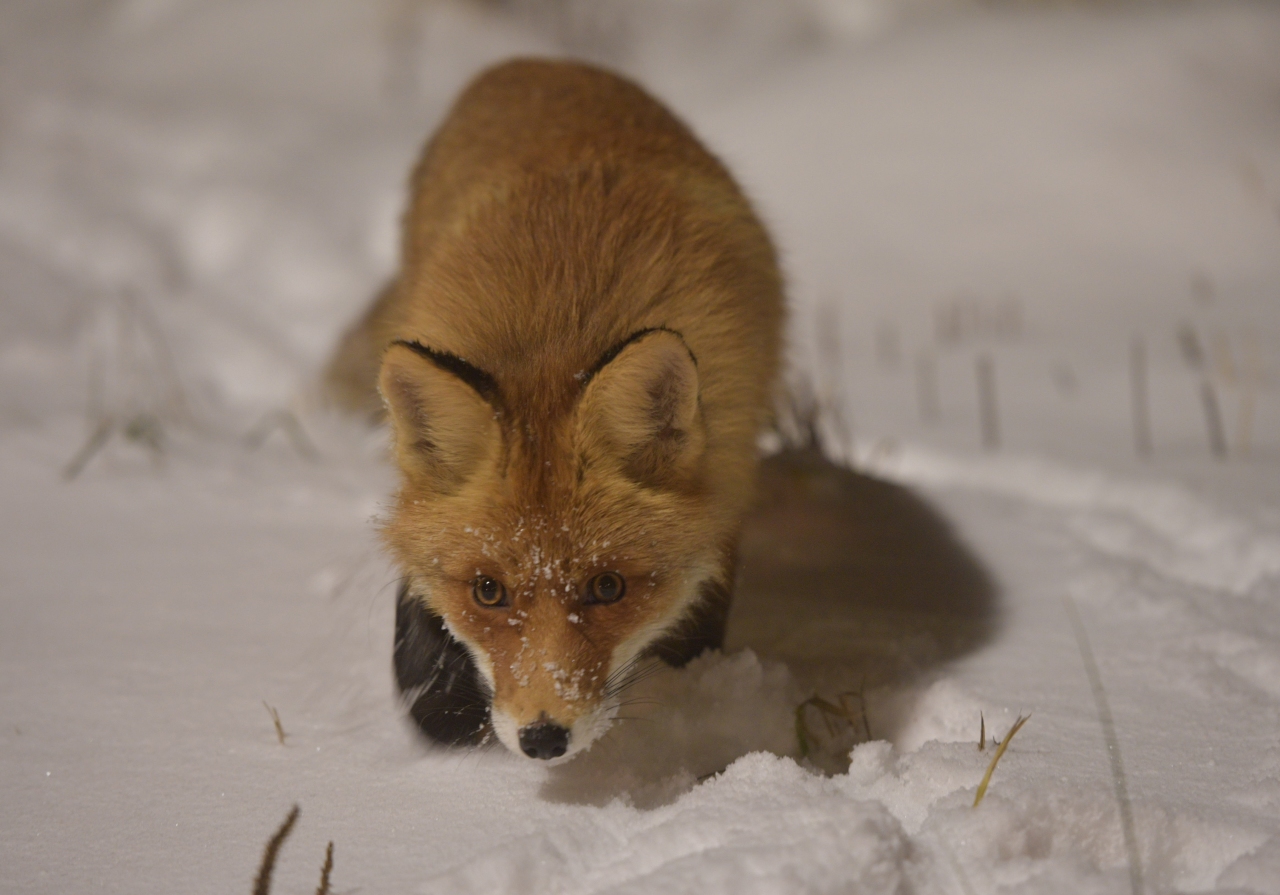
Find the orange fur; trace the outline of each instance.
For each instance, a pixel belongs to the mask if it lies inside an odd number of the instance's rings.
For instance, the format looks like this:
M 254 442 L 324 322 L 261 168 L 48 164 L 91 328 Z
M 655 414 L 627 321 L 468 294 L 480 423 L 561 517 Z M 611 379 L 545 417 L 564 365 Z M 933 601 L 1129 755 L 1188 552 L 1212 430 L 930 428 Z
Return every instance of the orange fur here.
M 373 371 L 391 419 L 403 485 L 383 533 L 415 594 L 467 648 L 492 692 L 494 727 L 507 746 L 524 726 L 546 719 L 572 729 L 570 753 L 584 747 L 607 725 L 610 709 L 606 678 L 699 610 L 699 601 L 730 591 L 739 523 L 752 497 L 758 433 L 770 417 L 783 314 L 780 280 L 770 240 L 731 177 L 680 122 L 634 84 L 599 69 L 568 63 L 516 60 L 485 72 L 464 92 L 428 146 L 412 177 L 399 274 L 344 343 L 330 371 L 336 390 L 351 403 L 371 407 Z M 588 580 L 605 571 L 624 576 L 627 594 L 615 603 L 583 604 Z M 484 576 L 504 583 L 511 605 L 487 609 L 473 598 L 473 583 Z

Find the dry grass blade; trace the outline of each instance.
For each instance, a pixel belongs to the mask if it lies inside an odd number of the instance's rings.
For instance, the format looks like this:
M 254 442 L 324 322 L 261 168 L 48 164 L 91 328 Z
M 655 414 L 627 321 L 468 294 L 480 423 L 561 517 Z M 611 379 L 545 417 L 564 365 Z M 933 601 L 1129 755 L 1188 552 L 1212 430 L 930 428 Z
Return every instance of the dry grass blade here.
M 997 765 L 1007 748 L 1013 737 L 1029 719 L 1029 715 L 1025 717 L 1020 715 L 999 745 L 989 764 L 976 793 L 973 807 L 977 808 L 985 795 L 992 776 Z
M 1135 448 L 1138 458 L 1150 459 L 1153 449 L 1152 442 L 1148 377 L 1148 366 L 1145 342 L 1140 336 L 1133 336 L 1130 345 L 1130 361 L 1131 411 Z
M 299 807 L 295 804 L 283 822 L 268 842 L 264 850 L 263 857 L 254 884 L 253 895 L 270 895 L 271 881 L 276 860 L 280 849 L 296 823 L 300 813 Z
M 1205 416 L 1207 433 L 1211 454 L 1217 459 L 1226 459 L 1228 454 L 1222 415 L 1216 391 L 1207 376 L 1201 382 L 1201 398 Z
M 320 883 L 316 891 L 316 895 L 330 895 L 330 876 L 333 866 L 333 855 L 334 845 L 331 840 L 327 846 L 325 860 L 322 867 Z
M 1176 330 L 1176 337 L 1181 354 L 1188 367 L 1194 371 L 1202 370 L 1205 361 L 1204 354 L 1199 337 L 1194 327 L 1190 323 L 1182 322 Z
M 283 728 L 279 715 L 276 709 L 268 704 L 264 700 L 263 705 L 267 710 L 272 719 L 277 737 L 280 745 L 285 745 L 287 735 Z
M 980 738 L 978 748 L 979 751 L 985 751 L 986 742 L 985 723 L 985 716 L 980 711 Z
M 85 444 L 63 470 L 63 478 L 69 481 L 75 479 L 83 470 L 88 463 L 107 443 L 116 426 L 113 419 L 106 417 L 98 422 Z
M 1239 413 L 1237 419 L 1237 450 L 1240 457 L 1246 458 L 1250 455 L 1252 443 L 1253 425 L 1257 395 L 1262 377 L 1259 347 L 1256 338 L 1250 335 L 1245 337 L 1245 353 L 1242 374 Z
M 999 408 L 997 396 L 995 362 L 989 354 L 983 353 L 976 358 L 976 374 L 978 391 L 979 417 L 982 445 L 985 450 L 995 451 L 1000 448 Z
M 838 705 L 816 695 L 806 700 L 797 706 L 795 714 L 796 733 L 802 759 L 808 757 L 812 749 L 812 735 L 806 720 L 806 709 L 813 707 L 819 710 L 829 736 L 834 736 L 835 732 L 831 724 L 831 719 L 836 718 L 847 723 L 856 731 L 860 726 L 865 733 L 867 742 L 871 740 L 870 726 L 866 713 L 864 696 L 861 691 L 856 694 L 850 692 L 840 694 L 840 704 Z M 848 704 L 848 700 L 855 695 L 859 697 L 862 706 L 861 717 Z
M 1227 459 L 1227 447 L 1221 413 L 1206 354 L 1198 334 L 1191 324 L 1185 322 L 1179 325 L 1176 334 L 1180 350 L 1187 365 L 1190 369 L 1200 374 L 1201 403 L 1203 407 L 1207 435 L 1211 453 L 1217 459 Z
M 795 729 L 801 758 L 807 758 L 811 751 L 808 730 L 805 718 L 805 709 L 811 704 L 811 700 L 807 700 L 796 707 L 795 714 Z
M 811 736 L 806 719 L 806 709 L 811 706 L 818 708 L 822 714 L 823 719 L 830 731 L 829 715 L 841 713 L 839 708 L 821 697 L 815 695 L 801 703 L 796 710 L 796 732 L 802 758 L 808 757 L 812 751 Z
M 873 737 L 870 726 L 869 717 L 865 695 L 865 677 L 857 694 L 859 705 L 860 714 L 863 724 L 863 731 L 867 742 L 873 741 Z M 841 706 L 845 709 L 846 717 L 850 717 L 852 711 L 846 703 L 847 698 L 851 697 L 855 694 L 849 693 L 845 693 L 840 696 Z M 849 723 L 853 723 L 851 717 Z
M 1064 607 L 1072 627 L 1087 678 L 1091 688 L 1110 763 L 1124 841 L 1129 864 L 1132 895 L 1140 895 L 1145 891 L 1140 853 L 1138 847 L 1131 803 L 1128 796 L 1126 777 L 1114 721 L 1095 657 L 1085 629 L 1071 594 L 1063 594 Z

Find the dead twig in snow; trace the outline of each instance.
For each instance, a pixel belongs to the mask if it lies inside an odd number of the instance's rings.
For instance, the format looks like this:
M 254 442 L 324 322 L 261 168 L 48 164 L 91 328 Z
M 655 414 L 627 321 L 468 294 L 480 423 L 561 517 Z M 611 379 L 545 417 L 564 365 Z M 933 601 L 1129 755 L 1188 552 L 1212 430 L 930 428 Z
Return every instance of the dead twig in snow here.
M 1135 448 L 1138 458 L 1145 460 L 1150 459 L 1152 452 L 1152 443 L 1148 381 L 1148 368 L 1145 341 L 1139 336 L 1134 336 L 1130 342 L 1131 411 Z
M 866 741 L 869 742 L 873 740 L 872 732 L 870 726 L 866 700 L 865 695 L 865 687 L 866 681 L 864 676 L 857 693 Z M 842 695 L 841 700 L 842 706 L 844 703 L 844 695 Z
M 1178 327 L 1177 338 L 1180 350 L 1189 368 L 1200 375 L 1200 391 L 1207 433 L 1211 453 L 1216 459 L 1225 460 L 1227 456 L 1227 447 L 1222 417 L 1218 400 L 1204 352 L 1198 334 L 1192 325 L 1184 322 Z
M 1252 446 L 1252 435 L 1256 398 L 1261 376 L 1260 354 L 1256 338 L 1251 334 L 1245 337 L 1243 366 L 1241 380 L 1241 390 L 1237 428 L 1237 448 L 1239 456 L 1246 458 L 1250 455 Z
M 109 417 L 104 417 L 98 423 L 83 446 L 66 466 L 63 471 L 63 478 L 68 481 L 73 480 L 78 477 L 90 460 L 99 453 L 109 440 L 115 428 L 115 421 Z
M 282 824 L 278 828 L 265 847 L 259 870 L 254 882 L 253 895 L 270 895 L 272 874 L 278 854 L 284 842 L 291 832 L 300 814 L 300 808 L 295 804 Z
M 918 355 L 915 366 L 916 380 L 916 395 L 920 419 L 927 424 L 936 423 L 941 418 L 937 366 L 936 360 L 930 352 L 923 352 Z
M 129 418 L 120 426 L 113 417 L 104 416 L 98 422 L 84 445 L 63 469 L 63 480 L 71 481 L 78 477 L 92 459 L 100 453 L 114 435 L 119 432 L 127 441 L 141 445 L 149 450 L 154 464 L 162 463 L 164 456 L 164 432 L 158 417 L 148 413 L 139 413 Z
M 1214 457 L 1220 460 L 1225 460 L 1227 456 L 1227 449 L 1221 413 L 1215 390 L 1206 376 L 1201 382 L 1201 397 L 1205 415 L 1211 452 Z
M 272 719 L 279 744 L 284 746 L 287 735 L 284 730 L 277 710 L 264 701 L 262 703 L 268 712 Z
M 983 448 L 989 451 L 997 451 L 1000 446 L 1000 435 L 995 366 L 992 357 L 984 352 L 976 358 L 976 372 L 979 406 L 981 434 Z
M 795 714 L 795 728 L 802 758 L 808 757 L 812 750 L 812 733 L 806 719 L 806 710 L 811 707 L 817 709 L 829 736 L 834 737 L 836 732 L 831 723 L 832 717 L 846 722 L 853 731 L 861 727 L 868 742 L 872 740 L 864 693 L 861 688 L 857 693 L 849 692 L 840 694 L 838 705 L 819 696 L 814 695 L 797 706 Z M 848 704 L 853 696 L 859 697 L 861 711 L 857 712 Z
M 322 866 L 320 884 L 316 891 L 316 895 L 330 895 L 330 876 L 333 866 L 333 857 L 334 843 L 331 841 L 327 844 L 325 861 Z

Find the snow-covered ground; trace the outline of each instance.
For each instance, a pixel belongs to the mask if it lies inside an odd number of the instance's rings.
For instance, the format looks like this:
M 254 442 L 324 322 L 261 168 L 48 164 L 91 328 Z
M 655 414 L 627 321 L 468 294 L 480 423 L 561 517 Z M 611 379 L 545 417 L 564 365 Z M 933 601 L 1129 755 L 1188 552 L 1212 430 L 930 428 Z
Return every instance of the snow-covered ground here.
M 335 842 L 334 892 L 1280 893 L 1280 6 L 1257 2 L 982 8 L 940 0 L 657 0 L 566 4 L 391 0 L 64 0 L 0 5 L 0 891 L 248 892 L 266 840 L 295 802 L 302 815 L 277 864 L 274 892 L 312 891 L 329 841 Z M 684 115 L 741 177 L 779 239 L 791 285 L 793 368 L 822 405 L 827 452 L 860 475 L 786 467 L 746 542 L 743 593 L 728 650 L 644 682 L 646 705 L 582 758 L 550 770 L 496 748 L 449 752 L 425 748 L 399 716 L 389 676 L 393 574 L 377 549 L 375 521 L 393 484 L 379 435 L 317 409 L 312 382 L 338 332 L 391 269 L 403 178 L 421 141 L 465 78 L 491 59 L 569 50 L 609 61 L 640 77 Z M 978 750 L 979 723 L 998 738 L 1028 712 L 977 809 L 973 797 L 994 749 Z M 813 695 L 849 706 L 854 725 L 805 708 L 807 756 L 796 735 L 796 707 Z M 1138 455 L 1133 394 L 1135 349 L 1146 384 L 1149 452 Z M 979 367 L 994 385 L 995 417 L 983 433 Z

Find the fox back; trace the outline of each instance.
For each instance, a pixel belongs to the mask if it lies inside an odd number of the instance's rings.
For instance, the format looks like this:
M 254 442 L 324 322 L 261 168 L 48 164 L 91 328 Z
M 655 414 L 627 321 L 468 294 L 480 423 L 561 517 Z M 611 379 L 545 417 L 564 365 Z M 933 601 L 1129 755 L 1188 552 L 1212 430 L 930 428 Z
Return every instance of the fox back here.
M 476 742 L 492 730 L 511 750 L 537 758 L 556 758 L 583 750 L 608 727 L 633 668 L 649 655 L 679 664 L 722 639 L 740 523 L 752 497 L 758 433 L 770 421 L 783 315 L 780 276 L 768 235 L 726 170 L 672 114 L 630 81 L 585 65 L 517 60 L 485 72 L 464 91 L 428 145 L 412 176 L 397 276 L 342 344 L 330 372 L 335 389 L 351 403 L 372 405 L 375 383 L 390 420 L 402 483 L 383 535 L 405 576 L 398 608 L 396 666 L 399 683 L 423 732 L 442 742 Z

